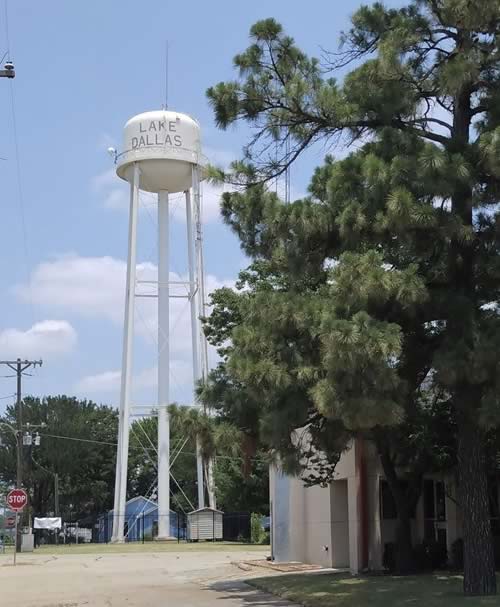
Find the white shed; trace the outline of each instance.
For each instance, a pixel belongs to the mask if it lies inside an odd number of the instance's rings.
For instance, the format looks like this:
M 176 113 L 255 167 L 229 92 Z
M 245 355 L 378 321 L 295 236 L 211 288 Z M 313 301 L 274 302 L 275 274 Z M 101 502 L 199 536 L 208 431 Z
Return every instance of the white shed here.
M 189 541 L 208 540 L 222 540 L 223 536 L 223 512 L 212 508 L 207 507 L 187 513 L 187 538 Z

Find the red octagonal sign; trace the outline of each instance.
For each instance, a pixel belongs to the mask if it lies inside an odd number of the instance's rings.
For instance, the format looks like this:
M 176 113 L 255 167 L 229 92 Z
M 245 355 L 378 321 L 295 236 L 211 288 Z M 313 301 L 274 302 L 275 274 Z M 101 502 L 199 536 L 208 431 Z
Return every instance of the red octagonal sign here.
M 7 504 L 10 509 L 14 511 L 20 511 L 26 506 L 28 499 L 27 493 L 22 489 L 13 489 L 8 493 L 7 498 Z

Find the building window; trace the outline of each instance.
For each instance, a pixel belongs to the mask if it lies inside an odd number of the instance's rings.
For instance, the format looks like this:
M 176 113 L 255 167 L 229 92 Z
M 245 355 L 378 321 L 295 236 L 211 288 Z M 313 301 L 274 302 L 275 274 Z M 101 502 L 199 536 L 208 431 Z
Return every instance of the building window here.
M 446 502 L 445 483 L 442 481 L 436 481 L 435 485 L 436 503 L 436 517 L 438 521 L 446 521 Z
M 424 519 L 435 519 L 435 507 L 434 484 L 434 480 L 425 480 L 423 488 L 424 514 Z
M 423 485 L 424 526 L 424 538 L 427 540 L 438 541 L 445 544 L 445 530 L 437 526 L 436 523 L 442 523 L 446 521 L 446 498 L 445 483 L 440 480 L 437 481 L 426 479 Z

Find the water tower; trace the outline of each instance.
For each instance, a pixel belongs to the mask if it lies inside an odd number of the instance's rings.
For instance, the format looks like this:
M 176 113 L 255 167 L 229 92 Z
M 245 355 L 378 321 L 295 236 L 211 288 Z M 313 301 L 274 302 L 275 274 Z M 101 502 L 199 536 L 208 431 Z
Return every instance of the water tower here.
M 201 236 L 200 183 L 202 176 L 201 134 L 199 124 L 188 115 L 172 111 L 162 110 L 143 113 L 130 119 L 125 125 L 123 151 L 116 155 L 117 175 L 130 184 L 130 205 L 124 329 L 118 442 L 114 504 L 113 542 L 124 541 L 124 531 L 132 383 L 134 331 L 134 313 L 137 281 L 136 276 L 137 226 L 138 216 L 139 190 L 158 194 L 158 273 L 157 286 L 158 314 L 158 398 L 156 406 L 158 415 L 158 539 L 169 538 L 170 486 L 170 455 L 168 406 L 170 402 L 169 387 L 170 359 L 169 329 L 170 270 L 169 265 L 169 194 L 184 193 L 186 210 L 188 266 L 187 297 L 190 301 L 194 381 L 198 380 L 207 369 L 206 344 L 202 334 L 199 318 L 203 313 L 204 299 L 203 261 Z M 203 465 L 198 447 L 197 460 L 198 498 L 199 508 L 204 506 Z

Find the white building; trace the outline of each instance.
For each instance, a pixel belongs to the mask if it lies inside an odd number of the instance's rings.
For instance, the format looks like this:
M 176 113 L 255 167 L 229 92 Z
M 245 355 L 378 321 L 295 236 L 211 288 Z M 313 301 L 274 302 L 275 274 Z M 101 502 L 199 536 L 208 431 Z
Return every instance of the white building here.
M 327 487 L 305 487 L 301 479 L 283 474 L 275 468 L 271 469 L 270 488 L 272 515 L 272 534 L 273 554 L 276 561 L 299 561 L 328 567 L 349 568 L 353 574 L 366 569 L 377 570 L 382 569 L 384 546 L 395 541 L 396 519 L 392 497 L 386 484 L 381 466 L 373 445 L 357 439 L 342 456 L 336 467 L 336 479 Z M 424 480 L 423 491 L 412 522 L 413 544 L 432 539 L 445 544 L 450 555 L 453 542 L 461 536 L 461 519 L 454 496 L 455 488 L 453 480 L 442 476 L 430 476 Z M 496 500 L 498 505 L 498 488 L 495 488 Z

